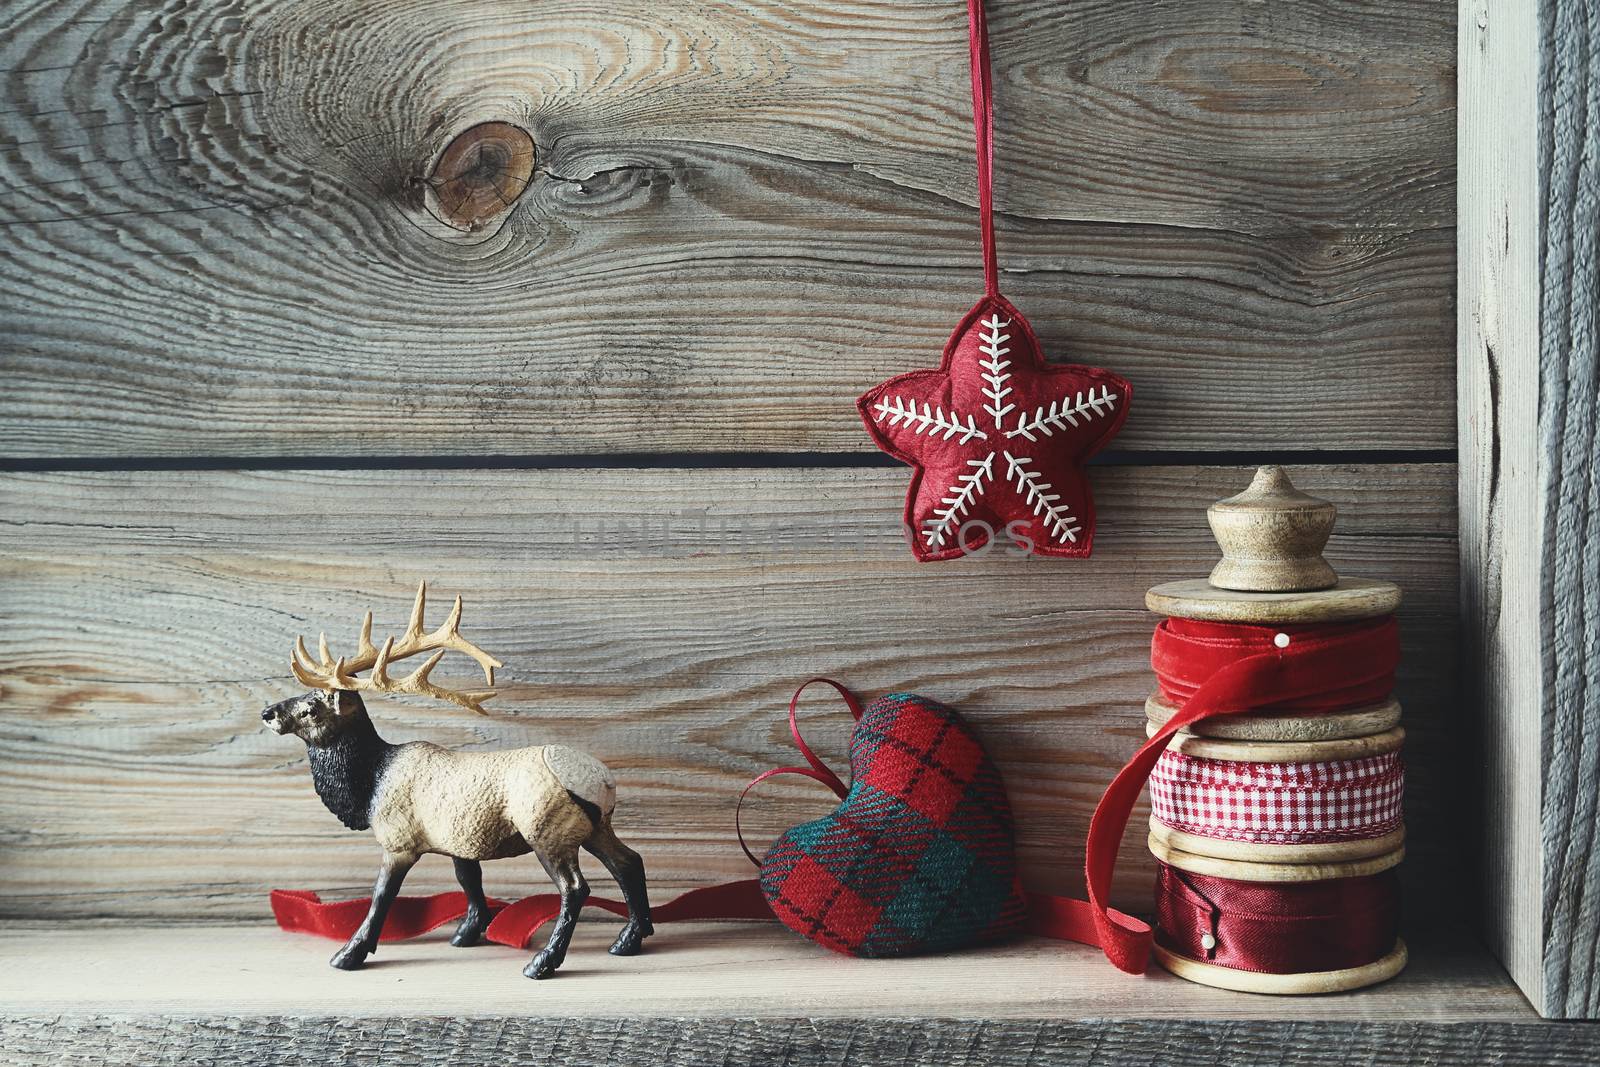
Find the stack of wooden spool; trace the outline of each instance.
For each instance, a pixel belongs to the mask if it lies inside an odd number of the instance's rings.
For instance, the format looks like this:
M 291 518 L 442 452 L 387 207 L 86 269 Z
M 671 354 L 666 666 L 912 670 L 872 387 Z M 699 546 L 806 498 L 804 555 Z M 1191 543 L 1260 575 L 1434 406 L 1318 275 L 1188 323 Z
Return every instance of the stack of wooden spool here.
M 1404 737 L 1398 704 L 1392 698 L 1369 706 L 1276 714 L 1270 708 L 1202 720 L 1175 735 L 1152 777 L 1151 850 L 1176 878 L 1188 875 L 1281 887 L 1377 875 L 1394 867 L 1403 857 L 1404 827 L 1398 822 L 1402 779 L 1398 753 Z M 1219 623 L 1294 627 L 1378 618 L 1392 614 L 1400 602 L 1400 589 L 1390 582 L 1338 577 L 1320 554 L 1334 526 L 1334 506 L 1296 490 L 1281 467 L 1262 467 L 1247 491 L 1211 506 L 1208 517 L 1224 556 L 1208 580 L 1187 580 L 1156 586 L 1146 595 L 1149 609 L 1173 618 Z M 1391 776 L 1380 789 L 1387 816 L 1375 832 L 1329 840 L 1285 842 L 1250 805 L 1261 802 L 1245 791 L 1244 809 L 1212 820 L 1185 818 L 1183 798 L 1162 788 L 1163 773 L 1193 794 L 1204 791 L 1196 767 L 1215 780 L 1268 783 L 1276 770 L 1314 783 L 1319 767 L 1324 764 L 1368 774 L 1374 767 Z M 1228 934 L 1221 928 L 1200 938 L 1198 957 L 1173 950 L 1176 939 L 1158 933 L 1157 960 L 1172 973 L 1200 983 L 1251 992 L 1312 993 L 1357 988 L 1398 974 L 1407 958 L 1400 939 L 1382 957 L 1358 966 L 1301 973 L 1272 973 L 1227 966 L 1205 959 Z M 1158 692 L 1145 704 L 1151 734 L 1176 713 L 1176 703 Z M 1288 645 L 1288 633 L 1274 635 L 1279 647 Z M 1369 787 L 1363 804 L 1376 796 Z

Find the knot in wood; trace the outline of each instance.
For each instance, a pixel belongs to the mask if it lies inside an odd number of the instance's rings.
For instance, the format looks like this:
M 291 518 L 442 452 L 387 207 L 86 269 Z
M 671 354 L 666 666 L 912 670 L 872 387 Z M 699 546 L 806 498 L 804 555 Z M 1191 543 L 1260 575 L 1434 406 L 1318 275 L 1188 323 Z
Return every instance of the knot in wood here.
M 441 220 L 461 230 L 475 231 L 511 208 L 532 179 L 535 164 L 534 143 L 530 135 L 519 127 L 503 122 L 488 122 L 471 127 L 455 137 L 439 156 L 427 180 L 437 200 L 437 213 Z

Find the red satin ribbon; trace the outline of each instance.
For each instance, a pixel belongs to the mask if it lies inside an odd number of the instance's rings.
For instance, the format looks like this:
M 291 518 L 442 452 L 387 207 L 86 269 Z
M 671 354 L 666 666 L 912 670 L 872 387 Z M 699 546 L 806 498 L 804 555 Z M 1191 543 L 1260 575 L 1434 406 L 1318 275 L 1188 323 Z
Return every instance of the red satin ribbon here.
M 653 909 L 654 922 L 774 919 L 756 878 L 693 889 Z M 324 903 L 314 891 L 272 890 L 271 909 L 279 928 L 342 941 L 356 933 L 370 906 L 370 897 Z M 407 940 L 460 920 L 468 910 L 465 893 L 450 892 L 421 897 L 399 897 L 393 902 L 379 939 L 383 942 Z M 1085 901 L 1030 892 L 1025 894 L 1030 910 L 1029 930 L 1036 935 L 1099 946 L 1094 919 Z M 559 914 L 560 900 L 557 894 L 542 894 L 524 898 L 510 905 L 489 897 L 490 906 L 498 910 L 485 933 L 486 941 L 515 948 L 527 948 L 537 930 Z M 625 917 L 627 910 L 622 902 L 591 896 L 585 904 Z M 1129 923 L 1138 921 L 1114 912 Z
M 1151 659 L 1163 691 L 1182 703 L 1180 709 L 1129 760 L 1107 788 L 1092 817 L 1086 851 L 1086 881 L 1099 939 L 1110 961 L 1125 972 L 1142 973 L 1147 966 L 1152 936 L 1148 926 L 1132 927 L 1116 918 L 1107 905 L 1118 849 L 1132 810 L 1154 766 L 1173 735 L 1186 726 L 1212 716 L 1261 709 L 1330 709 L 1376 702 L 1388 694 L 1399 659 L 1398 628 L 1392 616 L 1377 620 L 1328 625 L 1262 626 L 1167 619 L 1156 630 Z M 1289 636 L 1286 646 L 1277 644 L 1280 633 Z
M 1188 958 L 1255 972 L 1294 974 L 1354 968 L 1379 960 L 1394 948 L 1398 936 L 1400 892 L 1393 869 L 1369 876 L 1302 883 L 1253 883 L 1196 874 L 1161 864 L 1156 889 L 1158 940 L 1163 947 Z

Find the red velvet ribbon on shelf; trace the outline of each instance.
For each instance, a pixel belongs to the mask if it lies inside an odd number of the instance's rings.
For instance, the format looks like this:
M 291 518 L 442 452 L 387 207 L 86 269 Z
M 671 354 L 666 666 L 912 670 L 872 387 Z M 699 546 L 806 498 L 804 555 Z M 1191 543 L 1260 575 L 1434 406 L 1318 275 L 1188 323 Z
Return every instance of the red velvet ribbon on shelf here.
M 1390 693 L 1399 659 L 1398 627 L 1392 617 L 1348 623 L 1274 626 L 1166 619 L 1157 627 L 1152 646 L 1152 661 L 1162 692 L 1181 706 L 1121 768 L 1103 795 L 1092 817 L 1086 851 L 1086 883 L 1100 942 L 1110 962 L 1126 972 L 1142 973 L 1148 964 L 1152 936 L 1149 929 L 1129 928 L 1107 906 L 1118 850 L 1132 810 L 1146 782 L 1173 735 L 1186 726 L 1220 714 L 1235 714 L 1266 708 L 1277 710 L 1332 710 L 1378 702 Z
M 1254 883 L 1197 874 L 1161 864 L 1156 884 L 1157 938 L 1162 947 L 1182 956 L 1235 969 L 1276 974 L 1299 974 L 1359 967 L 1381 959 L 1394 948 L 1398 936 L 1400 892 L 1393 869 L 1367 876 L 1298 883 Z

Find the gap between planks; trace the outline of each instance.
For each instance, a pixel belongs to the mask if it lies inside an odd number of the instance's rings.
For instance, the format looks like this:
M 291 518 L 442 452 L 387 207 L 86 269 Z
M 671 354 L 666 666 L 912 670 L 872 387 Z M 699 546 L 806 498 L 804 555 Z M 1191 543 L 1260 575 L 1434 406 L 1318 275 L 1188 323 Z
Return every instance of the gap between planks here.
M 903 467 L 900 461 L 879 451 L 746 452 L 562 453 L 365 456 L 304 455 L 239 456 L 172 456 L 0 457 L 0 473 L 155 471 L 202 471 L 511 470 L 652 469 L 658 470 L 761 469 L 821 468 L 832 469 Z M 1459 453 L 1453 448 L 1430 449 L 1297 449 L 1237 450 L 1107 450 L 1084 461 L 1090 467 L 1135 466 L 1180 467 L 1339 464 L 1368 466 L 1454 463 Z

